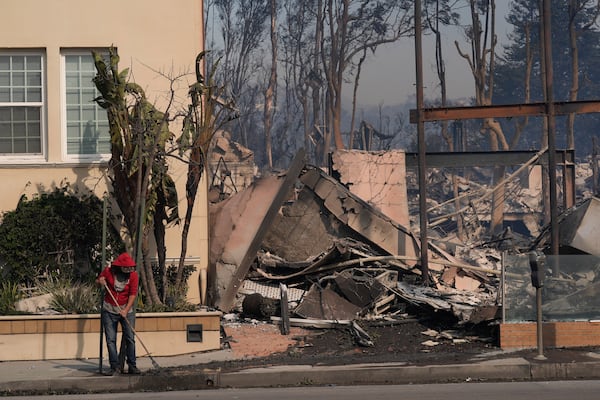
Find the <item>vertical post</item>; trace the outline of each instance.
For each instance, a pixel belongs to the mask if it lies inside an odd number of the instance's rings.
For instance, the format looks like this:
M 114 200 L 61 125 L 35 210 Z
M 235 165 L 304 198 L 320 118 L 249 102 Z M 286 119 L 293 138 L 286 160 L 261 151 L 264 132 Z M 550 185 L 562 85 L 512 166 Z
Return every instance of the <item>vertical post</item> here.
M 106 252 L 107 230 L 107 195 L 108 194 L 104 193 L 103 198 L 103 205 L 102 228 L 102 235 L 101 266 L 101 270 L 105 268 L 106 262 Z M 102 320 L 100 320 L 100 324 L 99 353 L 99 373 L 102 373 L 103 369 L 103 334 L 104 336 Z M 102 314 L 103 305 L 104 299 L 104 288 L 101 289 L 100 304 L 100 314 Z
M 542 287 L 536 287 L 536 321 L 537 321 L 536 325 L 537 329 L 536 328 L 537 336 L 537 354 L 535 359 L 540 360 L 545 360 L 546 358 L 543 353 L 543 332 L 542 309 Z
M 536 290 L 536 307 L 537 323 L 536 327 L 537 337 L 537 347 L 538 353 L 535 358 L 539 360 L 543 360 L 547 358 L 543 355 L 543 333 L 542 310 L 542 289 L 544 285 L 544 278 L 546 270 L 546 258 L 544 254 L 536 251 L 534 251 L 529 254 L 529 263 L 531 270 L 531 281 L 532 285 Z M 554 257 L 550 257 L 550 261 L 554 261 Z
M 501 252 L 501 285 L 500 292 L 502 308 L 501 309 L 501 322 L 504 323 L 506 322 L 506 311 L 505 296 L 506 292 L 505 287 L 505 279 L 506 257 L 506 251 Z
M 598 162 L 597 143 L 596 138 L 594 135 L 592 138 L 592 155 L 591 159 L 592 173 L 592 182 L 593 196 L 597 196 L 599 194 L 598 187 Z
M 553 76 L 552 53 L 551 22 L 551 0 L 543 0 L 543 22 L 542 20 L 543 30 L 544 60 L 546 75 L 545 83 L 546 93 L 545 101 L 546 105 L 546 110 L 548 145 L 548 156 L 550 207 L 551 243 L 551 254 L 557 255 L 559 246 L 558 225 L 558 211 L 556 187 L 557 182 L 556 173 L 556 156 L 555 123 L 553 97 Z
M 422 47 L 421 0 L 415 0 L 414 7 L 415 23 L 415 49 L 416 71 L 416 102 L 417 130 L 418 134 L 419 192 L 420 228 L 420 246 L 421 252 L 420 259 L 422 276 L 424 285 L 429 285 L 428 251 L 427 226 L 426 180 L 426 150 L 424 126 L 423 115 L 423 80 Z

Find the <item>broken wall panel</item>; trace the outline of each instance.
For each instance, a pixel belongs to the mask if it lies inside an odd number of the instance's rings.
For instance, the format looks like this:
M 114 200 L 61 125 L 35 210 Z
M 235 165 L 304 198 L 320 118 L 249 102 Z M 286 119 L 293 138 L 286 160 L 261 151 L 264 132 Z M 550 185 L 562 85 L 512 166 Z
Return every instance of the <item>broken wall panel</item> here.
M 328 252 L 334 245 L 336 237 L 358 236 L 349 229 L 338 224 L 332 224 L 328 214 L 323 212 L 322 207 L 314 193 L 303 190 L 298 195 L 297 199 L 291 204 L 284 206 L 281 212 L 274 219 L 263 241 L 262 246 L 264 250 L 270 251 L 290 262 L 297 262 L 309 260 L 320 254 Z
M 304 152 L 302 149 L 296 156 L 286 174 L 267 177 L 257 180 L 247 189 L 209 208 L 210 228 L 210 240 L 209 281 L 208 299 L 210 304 L 225 312 L 230 311 L 234 303 L 235 297 L 250 268 L 251 263 L 255 260 L 262 241 L 274 218 L 284 201 L 289 198 L 304 163 Z
M 300 177 L 305 186 L 305 190 L 312 190 L 322 201 L 325 207 L 340 223 L 344 224 L 375 245 L 392 255 L 400 255 L 417 260 L 419 255 L 418 241 L 408 229 L 398 224 L 382 213 L 351 193 L 341 184 L 318 169 L 310 169 Z M 414 264 L 415 262 L 407 261 L 407 263 Z
M 322 288 L 315 284 L 311 287 L 302 300 L 302 301 L 294 311 L 294 313 L 304 318 L 324 320 L 354 320 L 360 312 L 361 308 L 351 303 L 329 288 Z
M 257 167 L 254 161 L 254 154 L 251 150 L 232 140 L 230 133 L 220 130 L 214 136 L 211 143 L 211 149 L 208 153 L 209 157 L 210 182 L 210 192 L 213 202 L 228 196 L 249 187 L 254 180 L 257 172 Z
M 592 255 L 600 256 L 600 220 L 600 198 L 592 197 L 577 207 L 573 209 L 561 219 L 559 227 L 560 245 L 568 246 Z
M 338 150 L 333 153 L 332 160 L 332 168 L 335 174 L 339 175 L 339 180 L 354 194 L 375 207 L 388 217 L 403 226 L 409 226 L 409 219 L 405 162 L 405 152 L 400 150 L 373 152 L 350 150 Z

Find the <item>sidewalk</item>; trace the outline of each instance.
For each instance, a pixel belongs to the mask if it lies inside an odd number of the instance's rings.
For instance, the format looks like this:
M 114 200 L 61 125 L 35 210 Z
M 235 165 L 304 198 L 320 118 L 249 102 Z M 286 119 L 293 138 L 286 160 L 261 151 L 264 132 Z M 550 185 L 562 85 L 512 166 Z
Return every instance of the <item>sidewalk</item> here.
M 512 353 L 499 351 L 474 358 L 468 363 L 418 366 L 401 363 L 373 364 L 360 364 L 337 366 L 286 365 L 230 371 L 204 368 L 208 362 L 233 360 L 237 356 L 229 349 L 198 353 L 173 357 L 154 357 L 160 368 L 153 368 L 150 357 L 139 357 L 137 366 L 143 371 L 142 375 L 123 375 L 108 377 L 98 373 L 98 359 L 0 362 L 0 395 L 32 393 L 82 393 L 116 391 L 120 392 L 178 390 L 234 387 L 238 388 L 304 385 L 399 384 L 470 381 L 543 380 L 600 379 L 600 354 L 583 351 L 570 362 L 552 360 L 551 352 L 546 360 L 527 360 Z

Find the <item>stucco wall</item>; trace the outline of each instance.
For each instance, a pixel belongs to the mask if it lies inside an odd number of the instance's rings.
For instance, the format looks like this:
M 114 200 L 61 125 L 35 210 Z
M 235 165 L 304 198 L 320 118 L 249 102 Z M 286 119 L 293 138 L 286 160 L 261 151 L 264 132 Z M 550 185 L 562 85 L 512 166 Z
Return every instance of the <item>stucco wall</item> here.
M 83 314 L 81 315 L 54 315 L 0 316 L 0 361 L 70 359 L 82 359 L 98 357 L 99 351 L 100 314 Z M 136 354 L 140 357 L 146 356 L 146 348 L 155 356 L 168 356 L 220 349 L 220 312 L 199 311 L 186 313 L 137 313 L 135 330 L 138 338 L 136 342 Z M 107 358 L 106 344 L 103 340 L 103 356 Z
M 0 180 L 3 184 L 3 193 L 0 197 L 0 212 L 14 209 L 21 195 L 31 195 L 65 182 L 91 189 L 100 196 L 106 191 L 106 161 L 79 163 L 66 158 L 63 103 L 64 83 L 61 52 L 65 50 L 84 50 L 117 46 L 120 57 L 119 69 L 130 68 L 130 78 L 145 89 L 147 97 L 162 110 L 166 105 L 170 81 L 166 77 L 179 76 L 176 109 L 186 106 L 186 95 L 189 84 L 195 80 L 194 69 L 195 57 L 203 48 L 202 0 L 126 0 L 83 1 L 79 0 L 3 0 L 0 15 L 0 50 L 33 50 L 43 53 L 43 78 L 45 85 L 43 114 L 43 155 L 37 159 L 12 157 L 9 161 L 0 155 Z M 202 183 L 195 208 L 187 255 L 200 269 L 207 265 L 208 249 L 206 183 Z M 172 163 L 170 171 L 176 181 L 180 199 L 180 216 L 185 214 L 185 165 Z M 175 226 L 167 231 L 167 256 L 174 259 L 180 255 L 180 226 Z M 191 285 L 189 299 L 195 302 L 200 302 L 199 285 Z M 196 283 L 200 274 L 191 277 L 191 282 Z M 173 132 L 178 133 L 178 126 L 170 126 Z

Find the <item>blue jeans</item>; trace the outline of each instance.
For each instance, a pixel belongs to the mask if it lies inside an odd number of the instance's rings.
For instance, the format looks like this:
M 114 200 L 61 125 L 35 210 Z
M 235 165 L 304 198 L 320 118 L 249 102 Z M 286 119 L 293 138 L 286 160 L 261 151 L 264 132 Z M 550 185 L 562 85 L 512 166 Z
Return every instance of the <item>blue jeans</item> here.
M 120 323 L 123 335 L 121 339 L 126 341 L 126 360 L 129 367 L 136 367 L 135 337 L 132 328 L 135 324 L 135 314 L 132 312 L 128 313 L 127 318 L 128 324 L 126 321 L 121 315 L 102 310 L 101 315 L 101 319 L 105 333 L 106 341 L 108 350 L 110 367 L 115 370 L 120 368 L 117 346 L 117 332 L 118 324 Z

